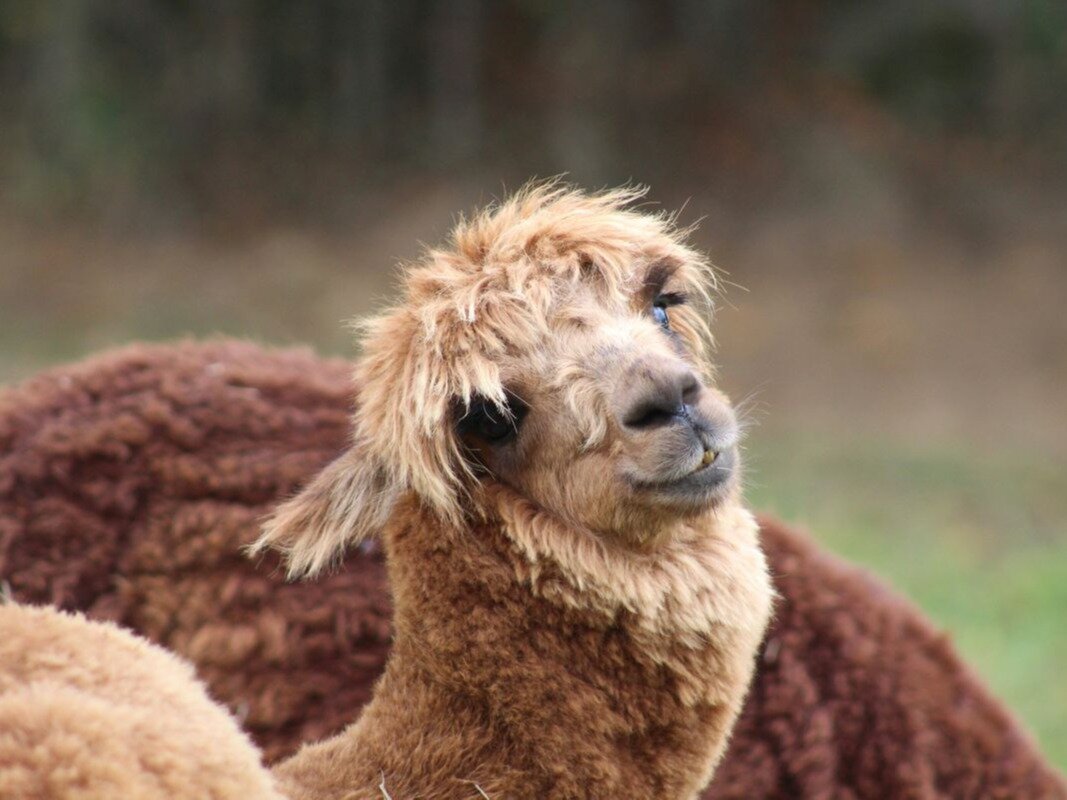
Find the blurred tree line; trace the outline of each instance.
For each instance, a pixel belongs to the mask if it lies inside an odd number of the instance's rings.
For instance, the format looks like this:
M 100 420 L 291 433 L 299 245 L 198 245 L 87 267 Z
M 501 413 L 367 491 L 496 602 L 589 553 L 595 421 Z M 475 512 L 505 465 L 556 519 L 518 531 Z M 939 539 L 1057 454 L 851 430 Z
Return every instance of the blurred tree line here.
M 592 179 L 683 170 L 722 170 L 724 161 L 772 151 L 782 120 L 804 119 L 817 87 L 831 87 L 925 137 L 1020 138 L 1055 156 L 1067 147 L 1067 5 L 1063 0 L 671 0 L 360 0 L 1 0 L 0 5 L 0 172 L 7 200 L 17 208 L 76 210 L 99 203 L 225 206 L 238 196 L 269 192 L 283 203 L 338 185 L 370 187 L 399 173 L 449 173 L 497 164 L 540 175 L 567 170 Z

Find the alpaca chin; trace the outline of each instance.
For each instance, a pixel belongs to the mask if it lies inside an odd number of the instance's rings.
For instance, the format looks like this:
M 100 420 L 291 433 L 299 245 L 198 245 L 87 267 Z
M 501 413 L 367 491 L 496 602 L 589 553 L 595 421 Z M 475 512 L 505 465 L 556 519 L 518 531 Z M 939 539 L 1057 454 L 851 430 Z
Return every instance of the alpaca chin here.
M 521 558 L 515 562 L 521 580 L 527 581 L 535 594 L 549 593 L 572 608 L 603 614 L 612 620 L 622 611 L 632 614 L 642 627 L 655 634 L 700 638 L 721 627 L 761 631 L 770 613 L 772 592 L 763 554 L 758 543 L 758 523 L 735 496 L 729 503 L 709 509 L 696 518 L 681 520 L 657 533 L 658 544 L 652 549 L 635 549 L 612 539 L 566 525 L 507 488 L 497 485 L 487 492 L 494 509 Z M 565 580 L 546 584 L 540 578 L 551 564 Z

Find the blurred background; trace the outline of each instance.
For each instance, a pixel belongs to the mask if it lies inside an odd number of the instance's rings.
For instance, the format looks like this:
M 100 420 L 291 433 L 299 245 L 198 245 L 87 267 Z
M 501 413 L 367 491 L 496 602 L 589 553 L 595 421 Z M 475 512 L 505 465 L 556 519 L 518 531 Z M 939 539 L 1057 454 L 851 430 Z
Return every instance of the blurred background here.
M 623 0 L 363 0 L 226 0 L 1 0 L 0 28 L 0 384 L 122 342 L 224 334 L 351 355 L 344 321 L 389 299 L 396 265 L 445 235 L 456 213 L 500 196 L 534 176 L 566 175 L 588 189 L 635 182 L 651 185 L 652 208 L 683 209 L 683 222 L 701 222 L 696 240 L 730 276 L 717 321 L 723 386 L 753 404 L 749 488 L 754 504 L 809 527 L 826 545 L 886 577 L 942 625 L 1061 767 L 1067 767 L 1067 300 L 1067 7 L 1063 0 Z

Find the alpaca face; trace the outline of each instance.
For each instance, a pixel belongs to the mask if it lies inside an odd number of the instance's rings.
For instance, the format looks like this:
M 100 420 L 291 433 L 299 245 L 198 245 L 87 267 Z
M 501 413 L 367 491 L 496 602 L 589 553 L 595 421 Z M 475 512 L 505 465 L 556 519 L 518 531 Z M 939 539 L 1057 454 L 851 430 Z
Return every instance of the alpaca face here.
M 286 549 L 292 573 L 313 572 L 330 562 L 346 545 L 379 531 L 399 496 L 412 495 L 451 529 L 464 527 L 473 516 L 492 515 L 492 488 L 501 484 L 559 520 L 620 541 L 648 543 L 662 539 L 688 517 L 737 500 L 737 424 L 724 396 L 711 386 L 709 315 L 715 274 L 668 217 L 634 211 L 640 192 L 620 191 L 591 196 L 553 184 L 532 187 L 458 225 L 448 243 L 405 271 L 401 304 L 362 325 L 363 353 L 354 377 L 359 391 L 352 448 L 274 515 L 258 545 Z
M 672 527 L 673 522 L 731 498 L 736 484 L 738 425 L 724 396 L 707 384 L 694 343 L 671 324 L 700 311 L 687 306 L 686 285 L 674 277 L 679 264 L 637 262 L 626 284 L 631 290 L 614 297 L 594 280 L 559 289 L 543 339 L 528 351 L 505 355 L 499 364 L 507 401 L 502 407 L 481 397 L 457 408 L 455 427 L 481 483 L 499 481 L 570 524 L 630 541 L 646 543 Z

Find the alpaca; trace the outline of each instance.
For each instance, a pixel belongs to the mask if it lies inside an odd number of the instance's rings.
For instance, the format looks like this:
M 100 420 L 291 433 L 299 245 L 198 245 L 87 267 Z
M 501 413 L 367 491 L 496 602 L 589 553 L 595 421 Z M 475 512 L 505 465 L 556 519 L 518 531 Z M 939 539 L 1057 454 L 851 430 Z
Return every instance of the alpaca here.
M 532 187 L 458 225 L 447 248 L 430 252 L 404 275 L 402 304 L 365 324 L 352 446 L 272 516 L 252 551 L 282 550 L 291 576 L 316 575 L 351 545 L 380 534 L 394 595 L 395 643 L 373 697 L 353 726 L 328 741 L 308 746 L 274 769 L 284 791 L 295 800 L 371 795 L 380 786 L 401 797 L 694 798 L 712 776 L 748 686 L 771 605 L 771 588 L 754 521 L 739 497 L 738 426 L 725 398 L 707 383 L 705 306 L 713 273 L 667 219 L 627 208 L 641 194 L 622 190 L 592 196 L 550 184 Z
M 34 608 L 0 604 L 0 797 L 15 800 L 132 800 L 165 797 L 175 800 L 281 800 L 257 751 L 229 714 L 209 698 L 187 663 L 109 623 L 94 622 L 47 608 Z

